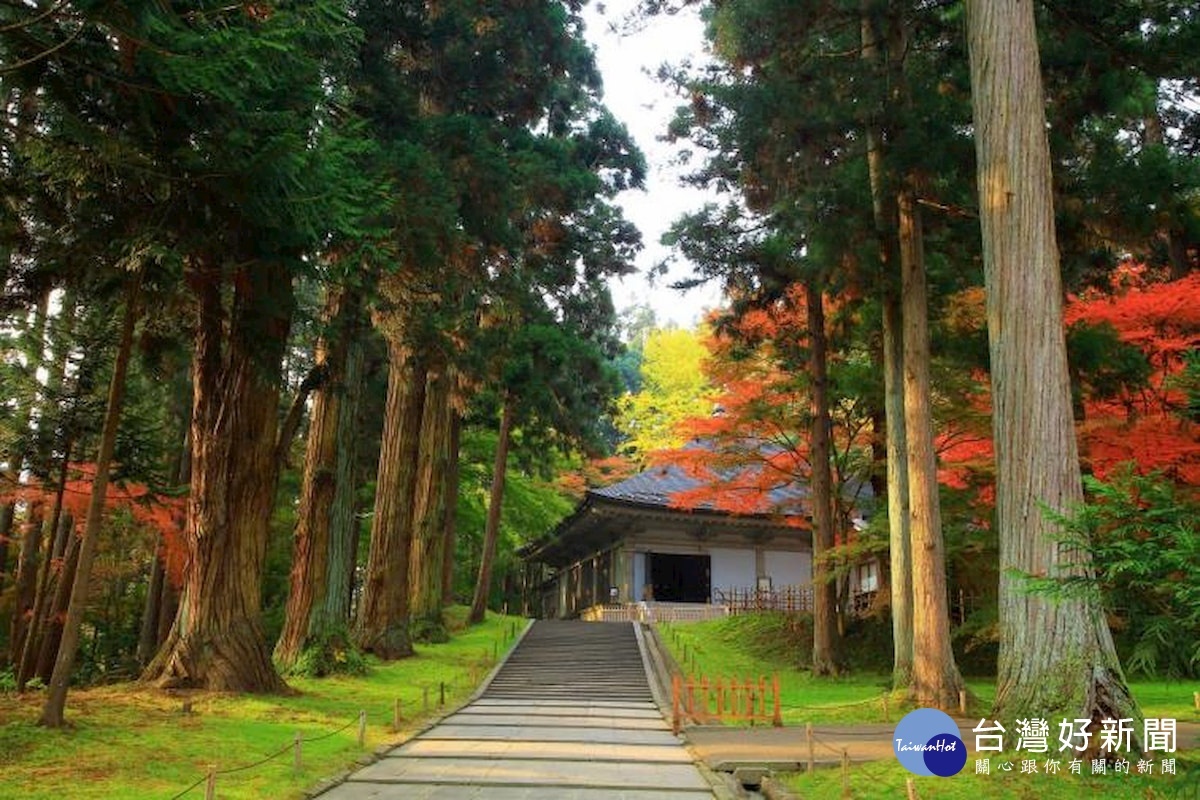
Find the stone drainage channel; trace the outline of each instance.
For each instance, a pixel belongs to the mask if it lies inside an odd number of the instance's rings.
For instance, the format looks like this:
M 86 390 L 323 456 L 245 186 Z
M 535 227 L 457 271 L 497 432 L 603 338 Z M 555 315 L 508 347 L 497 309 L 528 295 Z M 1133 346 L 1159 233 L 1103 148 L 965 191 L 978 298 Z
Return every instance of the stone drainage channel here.
M 730 795 L 722 784 L 695 764 L 689 750 L 671 732 L 652 696 L 640 639 L 632 624 L 541 621 L 534 623 L 480 695 L 458 711 L 319 796 L 321 800 L 470 800 L 702 800 Z

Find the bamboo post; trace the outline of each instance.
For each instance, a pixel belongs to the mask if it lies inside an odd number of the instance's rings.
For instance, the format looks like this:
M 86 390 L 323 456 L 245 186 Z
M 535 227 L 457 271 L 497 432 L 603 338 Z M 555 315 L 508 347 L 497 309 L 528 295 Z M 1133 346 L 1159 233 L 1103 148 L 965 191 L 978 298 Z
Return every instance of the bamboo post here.
M 811 722 L 806 722 L 806 738 L 808 755 L 807 764 L 807 774 L 811 775 L 813 771 L 815 758 L 814 755 L 814 742 Z
M 842 778 L 843 788 L 842 797 L 848 799 L 852 797 L 849 776 L 849 768 L 850 764 L 849 760 L 848 751 L 845 747 L 842 751 Z
M 913 778 L 909 777 L 906 781 L 907 800 L 917 800 L 917 796 L 915 784 Z
M 760 676 L 758 684 L 758 708 L 756 716 L 765 719 L 766 715 L 765 705 L 766 697 L 766 681 L 764 676 Z
M 1194 706 L 1197 711 L 1200 711 L 1200 691 L 1193 693 Z
M 445 703 L 446 689 L 446 685 L 444 681 L 439 683 L 439 707 L 444 707 Z
M 365 710 L 360 710 L 358 724 L 358 744 L 361 749 L 365 744 L 367 715 Z
M 393 717 L 393 727 L 394 731 L 399 731 L 401 727 L 402 717 L 402 701 L 400 697 L 396 697 L 394 702 Z
M 302 768 L 302 736 L 300 732 L 296 732 L 294 736 L 293 753 L 293 768 L 295 773 L 299 773 Z
M 710 685 L 708 676 L 703 675 L 701 679 L 701 697 L 700 712 L 702 716 L 702 721 L 706 722 L 709 710 L 709 697 Z
M 780 694 L 780 681 L 778 673 L 775 673 L 772 678 L 773 700 L 773 725 L 776 727 L 782 727 L 781 701 Z
M 967 691 L 964 689 L 959 689 L 959 707 L 960 713 L 965 717 L 967 710 Z
M 207 776 L 205 792 L 205 800 L 215 800 L 216 796 L 216 769 L 215 765 L 211 765 L 208 772 Z
M 725 690 L 723 677 L 718 676 L 716 686 L 716 714 L 719 720 L 723 720 L 724 716 L 724 690 Z

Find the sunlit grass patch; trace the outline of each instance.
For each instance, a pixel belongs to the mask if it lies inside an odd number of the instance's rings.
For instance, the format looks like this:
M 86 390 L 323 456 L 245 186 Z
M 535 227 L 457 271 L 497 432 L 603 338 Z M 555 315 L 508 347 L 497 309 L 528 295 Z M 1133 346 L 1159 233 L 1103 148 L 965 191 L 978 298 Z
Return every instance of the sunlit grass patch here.
M 464 629 L 465 609 L 451 612 L 453 638 L 443 645 L 419 645 L 415 657 L 385 664 L 370 658 L 368 675 L 294 679 L 288 682 L 295 694 L 259 696 L 204 692 L 163 692 L 129 683 L 72 692 L 67 702 L 68 730 L 50 731 L 35 726 L 43 698 L 39 692 L 0 696 L 0 799 L 45 800 L 171 797 L 204 776 L 211 765 L 220 770 L 243 766 L 285 749 L 280 757 L 253 769 L 218 777 L 220 798 L 295 798 L 322 779 L 338 773 L 381 745 L 404 740 L 437 714 L 444 685 L 447 707 L 463 702 L 513 642 L 512 634 L 525 625 L 521 619 L 492 615 L 481 625 Z M 302 744 L 302 769 L 295 771 L 290 748 L 297 732 L 306 738 L 327 737 Z M 357 718 L 361 709 L 367 712 L 366 744 L 359 746 Z M 401 699 L 402 730 L 392 729 L 396 698 Z M 203 798 L 203 786 L 184 797 Z

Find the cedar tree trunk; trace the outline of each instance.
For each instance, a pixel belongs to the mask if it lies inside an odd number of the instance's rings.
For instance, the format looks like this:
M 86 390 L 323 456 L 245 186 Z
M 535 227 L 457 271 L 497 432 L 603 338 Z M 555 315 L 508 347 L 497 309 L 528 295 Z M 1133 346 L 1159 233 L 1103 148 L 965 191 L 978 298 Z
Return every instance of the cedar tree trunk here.
M 368 559 L 355 636 L 359 648 L 387 660 L 410 656 L 413 652 L 409 631 L 409 556 L 415 495 L 416 453 L 424 403 L 426 372 L 425 367 L 411 357 L 403 345 L 395 341 L 388 341 L 389 373 Z
M 277 455 L 278 372 L 290 324 L 293 301 L 291 277 L 282 265 L 258 263 L 239 269 L 233 280 L 233 301 L 227 312 L 222 301 L 223 283 L 215 269 L 200 267 L 190 276 L 199 304 L 193 364 L 192 475 L 185 535 L 188 562 L 174 624 L 158 655 L 146 670 L 142 678 L 163 687 L 199 687 L 221 691 L 278 692 L 287 688 L 272 665 L 261 622 L 261 585 L 278 469 Z
M 426 395 L 421 424 L 416 483 L 416 496 L 410 557 L 410 594 L 412 627 L 415 637 L 423 641 L 447 641 L 448 635 L 443 617 L 442 594 L 446 490 L 445 480 L 448 462 L 451 409 L 451 369 L 444 363 L 428 372 Z
M 931 407 L 930 350 L 922 224 L 912 188 L 907 186 L 900 192 L 898 203 L 900 255 L 902 279 L 903 371 L 904 414 L 907 452 L 912 583 L 912 633 L 913 661 L 911 693 L 920 706 L 952 711 L 958 707 L 960 690 L 964 687 L 952 652 L 936 458 Z
M 507 459 L 513 420 L 513 401 L 506 395 L 503 406 L 497 443 L 480 566 L 468 621 L 473 625 L 484 621 L 491 588 L 493 565 L 501 520 L 507 465 Z
M 809 283 L 806 292 L 806 314 L 810 343 L 811 419 L 811 443 L 810 447 L 811 477 L 810 483 L 813 555 L 813 634 L 812 671 L 814 675 L 835 675 L 839 670 L 837 656 L 837 617 L 836 586 L 830 573 L 829 560 L 835 541 L 831 463 L 830 422 L 827 369 L 827 345 L 822 291 L 815 280 Z
M 460 484 L 460 460 L 462 417 L 456 408 L 452 408 L 451 413 L 446 481 L 442 577 L 442 599 L 443 607 L 453 605 L 455 601 L 454 590 L 454 572 L 457 543 L 457 506 Z
M 163 585 L 166 579 L 164 562 L 165 556 L 163 550 L 165 546 L 160 536 L 158 547 L 152 561 L 151 570 L 139 633 L 136 655 L 138 663 L 142 666 L 147 665 L 157 651 L 159 642 L 157 634 L 159 617 L 161 612 Z
M 332 619 L 327 616 L 334 505 L 338 491 L 340 447 L 354 434 L 339 427 L 343 420 L 342 405 L 352 391 L 345 382 L 352 345 L 349 337 L 358 333 L 353 319 L 362 312 L 355 296 L 347 294 L 330 294 L 325 316 L 332 326 L 331 334 L 316 345 L 315 366 L 325 371 L 326 379 L 313 396 L 294 544 L 289 596 L 286 608 L 284 626 L 274 651 L 275 660 L 285 671 L 295 668 L 305 650 L 315 648 L 326 650 L 313 661 L 317 665 L 331 664 L 332 650 L 345 648 L 348 643 L 347 617 Z
M 1126 684 L 1101 607 L 1093 597 L 1054 598 L 1028 591 L 1022 576 L 1057 577 L 1090 574 L 1089 554 L 1062 546 L 1057 528 L 1045 511 L 1068 513 L 1083 500 L 1068 376 L 1062 309 L 1062 289 L 1054 226 L 1049 152 L 1032 0 L 1012 0 L 1002 3 L 967 0 L 967 17 L 994 408 L 994 436 L 997 470 L 996 510 L 1000 548 L 1000 647 L 995 714 L 1011 719 L 1030 713 L 1042 718 L 1140 717 Z
M 342 384 L 343 389 L 338 408 L 337 431 L 338 443 L 335 462 L 335 485 L 330 516 L 329 551 L 324 608 L 315 612 L 323 615 L 322 625 L 337 628 L 350 626 L 351 583 L 354 574 L 360 523 L 356 515 L 359 474 L 357 469 L 359 421 L 362 395 L 364 348 L 363 337 L 368 334 L 361 308 L 352 322 L 352 331 L 348 337 L 348 347 Z
M 138 289 L 139 279 L 135 278 L 127 291 L 125 313 L 109 388 L 105 414 L 83 535 L 59 647 L 39 724 L 55 728 L 63 726 L 66 697 L 74 667 L 83 618 L 87 605 L 92 569 L 97 551 L 103 516 L 110 468 L 121 418 L 128 366 L 132 349 L 133 333 L 138 313 Z
M 48 609 L 44 631 L 33 673 L 42 680 L 43 684 L 50 683 L 55 662 L 62 638 L 64 624 L 69 608 L 69 603 L 80 552 L 80 539 L 75 533 L 73 520 L 69 514 L 64 517 L 62 528 L 68 534 L 59 574 L 56 581 L 53 601 Z
M 882 136 L 877 121 L 869 120 L 866 127 L 867 156 L 874 225 L 880 241 L 879 248 L 881 267 L 882 354 L 884 382 L 884 413 L 886 421 L 886 469 L 890 564 L 889 575 L 893 639 L 893 688 L 909 687 L 912 677 L 913 647 L 913 603 L 906 431 L 904 418 L 902 317 L 898 290 L 900 261 L 895 226 L 896 209 L 886 186 Z M 861 19 L 863 60 L 879 65 L 877 35 L 865 5 Z
M 9 642 L 10 652 L 9 656 L 10 664 L 15 668 L 19 666 L 28 631 L 29 618 L 32 613 L 36 588 L 37 572 L 37 556 L 41 546 L 44 524 L 42 502 L 35 501 L 31 506 L 24 524 L 18 560 L 13 615 L 10 630 Z

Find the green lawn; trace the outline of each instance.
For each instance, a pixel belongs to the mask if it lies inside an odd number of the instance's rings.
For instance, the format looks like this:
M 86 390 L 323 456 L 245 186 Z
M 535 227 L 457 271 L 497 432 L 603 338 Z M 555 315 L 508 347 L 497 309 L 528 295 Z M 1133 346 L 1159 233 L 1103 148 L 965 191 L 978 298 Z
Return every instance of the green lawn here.
M 280 757 L 258 767 L 217 777 L 219 798 L 297 798 L 320 779 L 335 774 L 383 744 L 402 740 L 437 714 L 441 685 L 445 683 L 447 706 L 464 700 L 512 642 L 509 634 L 525 625 L 522 619 L 490 615 L 483 625 L 456 631 L 448 644 L 419 646 L 416 657 L 387 664 L 372 662 L 367 676 L 290 680 L 295 696 L 250 696 L 208 693 L 167 693 L 127 684 L 73 692 L 68 699 L 68 717 L 75 727 L 59 733 L 35 727 L 41 699 L 36 691 L 23 696 L 0 695 L 0 798 L 31 800 L 171 798 L 204 776 L 211 764 L 221 771 L 252 763 L 288 748 Z M 290 746 L 296 733 L 312 739 L 345 727 L 342 731 L 302 746 L 302 768 L 295 772 Z M 358 711 L 367 713 L 366 746 L 358 746 Z M 400 698 L 404 724 L 399 732 L 391 729 L 396 699 Z M 202 785 L 183 797 L 200 799 L 205 795 Z M 191 714 L 182 713 L 183 700 L 191 701 Z
M 880 672 L 857 672 L 843 677 L 818 679 L 796 666 L 793 652 L 795 632 L 788 629 L 785 621 L 771 615 L 751 615 L 700 623 L 659 624 L 658 633 L 675 659 L 690 675 L 710 677 L 779 675 L 784 725 L 808 722 L 828 724 L 885 723 L 883 697 L 891 676 Z M 912 776 L 895 759 L 853 764 L 849 771 L 849 796 L 861 800 L 906 798 L 906 780 L 912 777 L 918 798 L 944 800 L 1022 800 L 1097 797 L 1118 799 L 1200 798 L 1200 767 L 1195 749 L 1175 753 L 1177 776 L 1160 775 L 1160 759 L 1154 759 L 1154 773 L 1149 776 L 1136 775 L 1136 761 L 1128 775 L 1079 776 L 1067 775 L 1068 763 L 1064 758 L 1059 774 L 1043 774 L 1045 758 L 1038 761 L 1038 775 L 1020 773 L 1022 756 L 990 754 L 991 775 L 976 775 L 973 754 L 962 773 L 951 778 Z M 1130 685 L 1146 716 L 1200 723 L 1200 714 L 1193 706 L 1193 692 L 1200 691 L 1200 682 L 1134 681 Z M 802 773 L 776 776 L 801 798 L 843 798 L 843 777 L 840 769 L 817 769 L 811 777 Z M 989 679 L 967 680 L 973 696 L 969 712 L 986 717 L 994 696 L 994 682 Z M 910 706 L 900 692 L 888 694 L 887 721 L 895 723 Z M 1006 760 L 1014 766 L 1008 774 L 997 769 Z
M 889 693 L 885 720 L 884 697 L 891 675 L 876 671 L 862 671 L 836 678 L 815 678 L 806 670 L 798 668 L 788 649 L 789 631 L 777 615 L 748 615 L 698 623 L 658 624 L 659 635 L 675 659 L 690 675 L 715 677 L 779 675 L 784 724 L 818 723 L 895 722 L 912 704 L 907 704 L 902 692 Z M 1200 713 L 1193 707 L 1193 692 L 1200 691 L 1200 682 L 1134 681 L 1129 684 L 1145 715 L 1200 723 Z M 986 715 L 996 694 L 993 678 L 967 678 L 967 685 L 973 696 L 968 708 L 969 714 Z
M 990 754 L 991 774 L 975 774 L 975 759 L 970 757 L 962 773 L 948 778 L 913 776 L 894 760 L 852 764 L 849 770 L 849 797 L 859 800 L 900 800 L 906 797 L 906 780 L 912 778 L 917 797 L 926 800 L 1052 800 L 1071 798 L 1103 798 L 1107 800 L 1156 800 L 1160 798 L 1200 798 L 1200 767 L 1193 752 L 1185 758 L 1175 753 L 1177 775 L 1159 775 L 1160 759 L 1153 759 L 1153 775 L 1136 775 L 1136 762 L 1131 766 L 1130 774 L 1112 774 L 1090 776 L 1090 765 L 1083 764 L 1084 777 L 1064 774 L 1069 767 L 1064 759 L 1059 774 L 1044 774 L 1043 760 L 1037 761 L 1038 774 L 1021 774 L 1021 757 L 1013 754 L 1002 759 Z M 845 796 L 842 769 L 816 769 L 811 776 L 801 773 L 777 775 L 777 779 L 801 798 L 837 798 Z M 1012 772 L 997 772 L 997 765 L 1006 760 L 1014 766 Z

